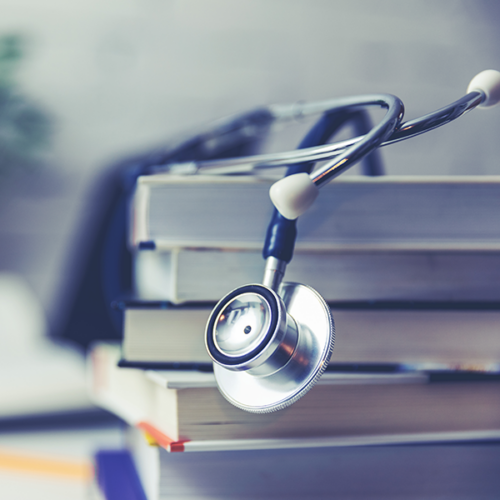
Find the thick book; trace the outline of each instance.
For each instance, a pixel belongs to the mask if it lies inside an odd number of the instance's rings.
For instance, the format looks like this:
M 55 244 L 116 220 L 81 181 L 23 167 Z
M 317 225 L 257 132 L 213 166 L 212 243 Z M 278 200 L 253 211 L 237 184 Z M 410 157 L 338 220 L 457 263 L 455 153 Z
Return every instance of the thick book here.
M 91 358 L 92 394 L 96 403 L 115 413 L 128 423 L 146 431 L 161 445 L 171 451 L 193 451 L 201 447 L 190 448 L 190 443 L 206 443 L 209 449 L 229 449 L 234 441 L 241 450 L 255 445 L 255 441 L 265 447 L 266 439 L 279 448 L 279 441 L 292 440 L 292 447 L 297 447 L 296 439 L 309 440 L 324 445 L 336 440 L 361 438 L 368 442 L 398 442 L 419 441 L 423 435 L 426 440 L 446 440 L 447 434 L 456 439 L 479 435 L 498 438 L 500 434 L 500 383 L 498 376 L 443 378 L 434 381 L 427 373 L 419 372 L 379 374 L 328 373 L 300 400 L 288 408 L 269 414 L 252 414 L 239 409 L 227 402 L 219 392 L 213 374 L 190 371 L 149 371 L 116 367 L 120 352 L 111 346 L 101 344 L 94 347 Z
M 161 447 L 151 446 L 138 429 L 130 428 L 127 432 L 127 443 L 149 500 L 186 499 L 202 498 L 207 500 L 242 499 L 316 499 L 329 500 L 333 498 L 377 500 L 436 498 L 459 498 L 463 500 L 476 500 L 480 498 L 495 498 L 500 488 L 500 477 L 495 466 L 500 459 L 500 445 L 489 443 L 435 443 L 422 446 L 405 445 L 391 446 L 369 446 L 312 448 L 308 447 L 283 449 L 215 451 L 184 454 L 180 453 L 169 453 Z
M 438 251 L 424 250 L 402 251 L 389 250 L 353 251 L 313 251 L 297 250 L 286 271 L 285 281 L 304 283 L 318 291 L 328 301 L 445 301 L 449 302 L 472 301 L 500 301 L 500 251 Z M 175 248 L 177 249 L 140 250 L 134 251 L 134 285 L 137 296 L 144 300 L 163 300 L 178 304 L 190 302 L 215 302 L 235 288 L 250 283 L 261 283 L 265 264 L 260 250 L 197 248 Z
M 500 331 L 500 309 L 492 310 L 468 309 L 464 307 L 460 309 L 331 309 L 336 328 L 335 346 L 331 360 L 332 364 L 366 363 L 377 364 L 397 364 L 457 369 L 498 370 L 500 361 L 500 345 L 498 338 Z M 204 344 L 205 327 L 211 310 L 211 306 L 174 306 L 165 302 L 124 303 L 124 333 L 122 352 L 123 361 L 147 367 L 198 364 L 212 364 Z
M 396 250 L 500 250 L 500 236 L 495 215 L 500 211 L 500 176 L 410 177 L 383 176 L 379 177 L 344 177 L 326 185 L 313 205 L 298 221 L 297 250 L 367 250 L 371 249 Z M 159 248 L 223 248 L 260 249 L 273 208 L 268 192 L 276 178 L 252 176 L 175 176 L 167 174 L 138 177 L 132 212 L 131 242 L 134 247 L 150 242 Z
M 329 300 L 416 300 L 479 301 L 500 299 L 500 232 L 494 215 L 500 211 L 500 177 L 385 177 L 343 177 L 325 186 L 312 208 L 298 220 L 298 235 L 294 258 L 288 267 L 286 280 L 309 284 Z M 159 174 L 139 178 L 132 208 L 130 235 L 130 244 L 134 251 L 134 280 L 138 296 L 147 299 L 167 300 L 177 303 L 192 301 L 216 301 L 232 289 L 243 284 L 262 281 L 264 264 L 260 253 L 273 208 L 267 193 L 274 179 L 255 177 L 177 176 Z

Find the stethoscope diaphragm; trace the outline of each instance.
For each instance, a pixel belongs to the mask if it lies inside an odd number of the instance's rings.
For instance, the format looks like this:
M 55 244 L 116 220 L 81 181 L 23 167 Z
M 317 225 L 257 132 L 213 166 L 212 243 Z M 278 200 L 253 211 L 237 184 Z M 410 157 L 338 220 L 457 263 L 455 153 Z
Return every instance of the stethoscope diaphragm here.
M 218 386 L 224 397 L 234 405 L 246 411 L 257 413 L 267 413 L 287 407 L 304 395 L 317 381 L 327 366 L 333 350 L 335 331 L 330 309 L 322 297 L 313 289 L 305 285 L 294 283 L 282 283 L 277 292 L 263 285 L 247 285 L 234 290 L 219 302 L 212 313 L 207 326 L 206 339 L 208 351 L 214 362 L 214 372 Z

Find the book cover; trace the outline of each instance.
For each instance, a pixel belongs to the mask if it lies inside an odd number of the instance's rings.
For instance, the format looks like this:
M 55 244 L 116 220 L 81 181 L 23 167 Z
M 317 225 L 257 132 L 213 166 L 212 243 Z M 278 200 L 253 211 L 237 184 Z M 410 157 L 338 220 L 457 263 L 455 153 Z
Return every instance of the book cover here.
M 100 345 L 95 348 L 91 370 L 98 383 L 93 384 L 93 396 L 96 403 L 117 414 L 131 425 L 138 426 L 149 432 L 161 445 L 174 451 L 188 450 L 191 442 L 206 442 L 213 447 L 214 442 L 241 440 L 247 442 L 273 440 L 311 440 L 360 439 L 380 441 L 386 439 L 393 443 L 399 440 L 409 441 L 411 435 L 418 442 L 424 434 L 430 440 L 446 440 L 446 435 L 468 439 L 472 436 L 498 436 L 500 429 L 500 377 L 495 374 L 471 374 L 435 377 L 425 372 L 409 372 L 386 374 L 329 373 L 324 375 L 313 389 L 291 407 L 272 413 L 262 415 L 245 412 L 231 405 L 220 395 L 212 373 L 173 371 L 152 371 L 118 368 L 119 351 L 108 346 Z

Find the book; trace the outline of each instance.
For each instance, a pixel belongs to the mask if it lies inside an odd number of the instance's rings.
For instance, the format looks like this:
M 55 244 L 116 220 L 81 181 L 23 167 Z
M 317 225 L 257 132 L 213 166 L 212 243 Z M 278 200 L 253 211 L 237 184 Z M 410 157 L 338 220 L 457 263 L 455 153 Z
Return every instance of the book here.
M 299 237 L 296 246 L 297 250 L 466 250 L 500 250 L 500 237 L 495 215 L 500 209 L 500 176 L 405 177 L 391 176 L 369 177 L 342 177 L 326 185 L 312 207 L 298 221 Z M 131 242 L 133 247 L 151 243 L 157 248 L 232 248 L 260 250 L 273 208 L 267 192 L 276 178 L 252 176 L 178 176 L 166 174 L 138 177 L 134 201 L 132 205 Z
M 27 284 L 21 277 L 11 273 L 0 272 L 0 340 L 2 347 L 0 354 L 0 422 L 4 427 L 25 421 L 43 421 L 49 419 L 73 418 L 101 412 L 92 403 L 86 389 L 86 369 L 85 356 L 71 347 L 53 342 L 45 336 L 47 330 L 46 319 L 38 299 Z
M 329 302 L 344 301 L 443 301 L 448 302 L 471 301 L 498 301 L 500 297 L 500 252 L 488 251 L 476 252 L 415 250 L 411 251 L 338 251 L 312 251 L 298 250 L 287 268 L 285 280 L 309 285 L 316 290 Z M 134 284 L 136 296 L 144 300 L 163 300 L 178 304 L 190 302 L 215 302 L 232 290 L 245 284 L 262 282 L 264 261 L 260 250 L 201 248 L 176 248 L 174 249 L 138 250 L 134 252 Z
M 117 449 L 119 450 L 100 450 L 96 452 L 94 458 L 97 482 L 106 500 L 148 500 L 145 494 L 130 453 L 126 450 Z
M 490 443 L 434 443 L 423 446 L 402 445 L 392 446 L 370 446 L 276 449 L 244 451 L 240 450 L 183 453 L 169 453 L 159 446 L 151 446 L 140 431 L 131 427 L 127 432 L 126 441 L 149 500 L 193 498 L 214 499 L 329 499 L 333 498 L 380 499 L 459 498 L 465 500 L 475 500 L 479 498 L 495 498 L 500 486 L 500 478 L 494 466 L 500 458 L 500 446 Z
M 0 370 L 0 377 L 3 382 L 0 387 L 0 424 L 5 426 L 22 422 L 36 422 L 36 419 L 45 420 L 52 418 L 57 421 L 66 417 L 70 420 L 80 415 L 89 417 L 93 414 L 97 415 L 100 411 L 90 400 L 86 386 L 85 358 L 81 354 L 60 346 L 44 345 L 34 352 L 16 356 L 4 361 Z
M 420 367 L 426 366 L 456 369 L 497 370 L 500 362 L 500 346 L 498 339 L 500 324 L 500 309 L 481 310 L 464 308 L 458 309 L 381 309 L 359 308 L 331 309 L 336 327 L 336 339 L 331 364 L 369 363 L 374 364 L 400 364 Z M 122 361 L 145 367 L 159 365 L 164 367 L 187 364 L 212 364 L 206 350 L 204 337 L 207 320 L 212 309 L 210 305 L 184 306 L 174 306 L 164 303 L 147 302 L 143 303 L 124 303 L 124 335 L 122 347 Z
M 294 258 L 287 269 L 286 280 L 308 284 L 317 290 L 327 301 L 348 300 L 395 300 L 486 301 L 500 299 L 500 236 L 494 215 L 500 208 L 500 177 L 383 177 L 344 177 L 325 186 L 312 208 L 298 220 L 298 235 Z M 180 303 L 192 301 L 216 301 L 237 286 L 261 281 L 264 267 L 261 251 L 267 227 L 273 208 L 268 195 L 269 186 L 277 179 L 256 177 L 178 176 L 159 174 L 139 178 L 132 208 L 130 235 L 130 245 L 134 252 L 134 287 L 139 298 Z
M 435 379 L 425 372 L 414 372 L 387 374 L 326 373 L 306 395 L 293 405 L 277 412 L 262 415 L 249 413 L 232 406 L 218 391 L 213 374 L 193 371 L 150 371 L 118 368 L 119 348 L 98 343 L 93 349 L 91 358 L 92 395 L 96 403 L 115 413 L 131 425 L 139 427 L 149 434 L 163 447 L 171 451 L 193 451 L 203 449 L 254 449 L 258 447 L 298 447 L 297 440 L 318 446 L 332 445 L 338 440 L 353 440 L 357 444 L 373 442 L 419 442 L 424 435 L 426 441 L 445 440 L 447 435 L 457 439 L 471 439 L 500 437 L 500 378 L 496 375 L 466 378 L 443 377 Z

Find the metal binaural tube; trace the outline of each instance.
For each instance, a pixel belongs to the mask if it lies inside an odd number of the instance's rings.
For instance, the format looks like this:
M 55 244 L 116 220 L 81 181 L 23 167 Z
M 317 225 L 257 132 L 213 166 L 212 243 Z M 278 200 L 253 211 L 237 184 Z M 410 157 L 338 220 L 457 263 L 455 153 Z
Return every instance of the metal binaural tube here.
M 190 162 L 190 173 L 219 174 L 230 172 L 251 172 L 255 170 L 281 167 L 303 162 L 313 162 L 333 159 L 342 154 L 353 145 L 363 140 L 367 136 L 360 136 L 336 143 L 279 153 L 264 154 L 242 157 Z M 485 94 L 480 91 L 473 91 L 454 102 L 440 109 L 418 118 L 402 123 L 379 146 L 385 146 L 411 138 L 446 124 L 458 118 L 481 104 L 485 98 Z M 313 113 L 307 104 L 296 104 L 294 113 L 281 111 L 281 107 L 268 107 L 275 112 L 275 121 L 282 121 Z M 335 108 L 334 103 L 341 107 L 346 104 L 348 100 L 335 100 L 322 103 L 324 112 Z M 363 106 L 362 102 L 371 96 L 362 96 L 350 99 L 352 106 L 357 102 L 359 106 Z M 172 169 L 179 169 L 184 163 L 178 163 L 167 166 Z M 319 104 L 314 106 L 314 111 L 318 110 Z
M 387 108 L 387 112 L 382 121 L 358 141 L 349 147 L 336 157 L 310 176 L 316 186 L 319 187 L 349 168 L 379 146 L 391 136 L 399 125 L 404 113 L 404 106 L 400 99 L 391 95 L 384 95 L 374 97 L 369 96 L 361 98 L 353 103 L 350 108 L 364 107 L 377 105 L 381 107 Z
M 454 120 L 479 105 L 484 99 L 484 94 L 477 92 L 473 92 L 445 107 L 422 117 L 403 123 L 394 130 L 387 140 L 381 143 L 380 146 L 384 146 L 398 142 L 421 134 L 448 123 Z M 349 153 L 349 147 L 343 153 L 316 171 L 311 174 L 311 179 L 318 188 L 339 175 L 351 166 L 361 157 L 365 154 L 354 155 Z M 353 144 L 354 148 L 360 141 L 365 141 L 370 134 L 358 139 L 360 140 Z

